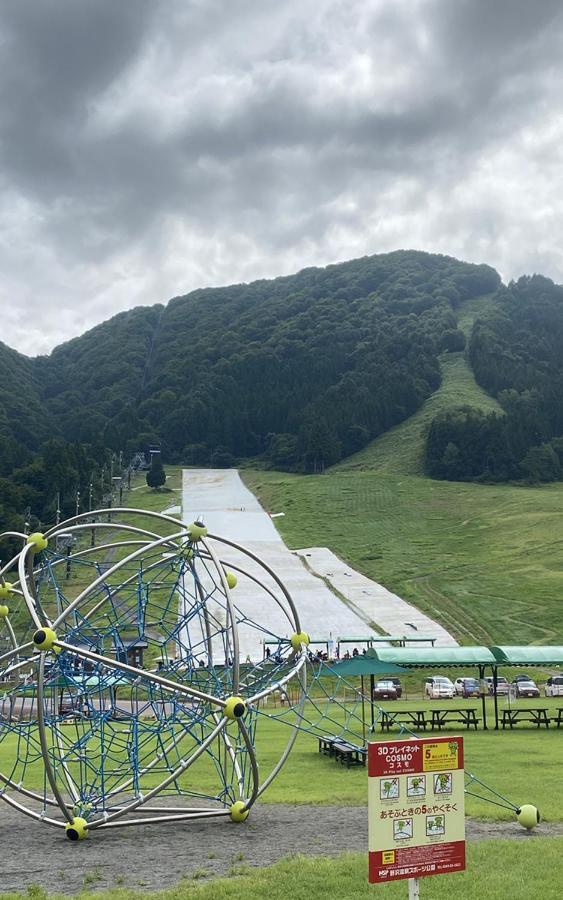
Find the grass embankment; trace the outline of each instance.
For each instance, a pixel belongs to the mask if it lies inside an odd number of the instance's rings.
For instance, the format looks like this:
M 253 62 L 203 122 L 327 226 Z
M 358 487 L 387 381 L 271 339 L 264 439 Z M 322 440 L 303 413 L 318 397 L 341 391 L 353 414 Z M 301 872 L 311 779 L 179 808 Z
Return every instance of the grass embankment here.
M 431 420 L 437 412 L 463 403 L 491 411 L 500 408 L 477 384 L 462 352 L 442 356 L 443 381 L 440 387 L 413 416 L 322 476 L 301 476 L 244 470 L 244 479 L 268 510 L 285 512 L 285 517 L 275 521 L 289 547 L 326 546 L 366 575 L 389 588 L 444 624 L 462 643 L 563 643 L 563 604 L 559 598 L 563 565 L 563 540 L 559 536 L 563 488 L 560 484 L 538 487 L 460 483 L 431 480 L 423 476 L 424 439 Z M 459 326 L 467 335 L 476 316 L 486 309 L 491 299 L 483 296 L 462 305 L 458 313 Z
M 377 897 L 383 900 L 398 900 L 406 897 L 407 887 L 404 881 L 381 885 L 368 885 L 367 880 L 367 854 L 355 853 L 329 858 L 292 857 L 264 869 L 254 870 L 243 864 L 234 866 L 230 877 L 197 884 L 194 880 L 205 879 L 208 873 L 203 863 L 201 869 L 171 889 L 149 894 L 153 900 L 237 900 L 241 897 L 251 897 L 258 900 L 324 900 L 328 896 L 337 900 L 361 900 Z M 421 879 L 421 895 L 436 900 L 517 900 L 560 900 L 562 887 L 560 862 L 563 838 L 530 838 L 522 841 L 492 841 L 467 845 L 467 870 L 462 873 Z M 135 900 L 146 895 L 134 888 L 79 894 L 81 900 Z M 5 900 L 41 899 L 46 896 L 41 889 L 31 886 L 25 894 L 14 893 L 2 895 Z
M 361 572 L 411 602 L 442 623 L 463 643 L 562 643 L 563 628 L 563 604 L 560 599 L 563 564 L 563 539 L 560 535 L 560 513 L 563 502 L 563 486 L 559 484 L 537 487 L 493 486 L 435 481 L 418 476 L 399 476 L 372 471 L 332 471 L 323 476 L 301 476 L 269 472 L 243 472 L 244 479 L 268 510 L 286 512 L 275 522 L 289 547 L 326 546 Z M 318 627 L 313 623 L 306 623 L 312 633 Z
M 463 353 L 445 353 L 440 359 L 442 374 L 442 383 L 439 389 L 427 399 L 419 410 L 405 421 L 391 429 L 360 451 L 334 467 L 330 473 L 369 469 L 380 473 L 405 474 L 424 474 L 424 446 L 428 430 L 434 417 L 445 409 L 462 405 L 467 405 L 486 411 L 501 411 L 498 403 L 478 386 Z
M 441 354 L 440 361 L 442 380 L 440 387 L 428 398 L 416 413 L 372 442 L 362 450 L 333 468 L 331 472 L 369 469 L 381 473 L 409 475 L 424 475 L 424 449 L 427 432 L 434 417 L 445 410 L 462 405 L 469 406 L 488 412 L 502 412 L 498 402 L 478 385 L 463 352 Z M 475 319 L 490 307 L 492 295 L 485 295 L 463 303 L 458 311 L 458 326 L 468 340 Z

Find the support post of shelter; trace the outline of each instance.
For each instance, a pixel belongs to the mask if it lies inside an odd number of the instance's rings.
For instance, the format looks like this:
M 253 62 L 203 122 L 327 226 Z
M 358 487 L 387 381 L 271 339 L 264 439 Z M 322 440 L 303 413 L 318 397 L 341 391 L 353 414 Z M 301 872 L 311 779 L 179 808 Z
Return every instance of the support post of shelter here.
M 365 710 L 365 694 L 364 677 L 365 676 L 361 675 L 361 685 L 362 707 L 362 727 L 364 746 L 366 743 L 366 733 Z
M 495 722 L 495 730 L 499 730 L 498 704 L 497 688 L 498 684 L 498 669 L 497 665 L 492 667 L 493 675 L 493 694 L 494 700 Z
M 485 693 L 481 691 L 482 708 L 483 722 L 483 729 L 488 730 L 487 724 L 486 709 L 486 700 Z M 484 681 L 484 677 L 485 665 L 479 665 L 479 675 L 480 685 L 482 686 Z
M 374 707 L 374 691 L 375 685 L 374 676 L 372 673 L 370 676 L 370 698 L 371 720 L 371 733 L 375 732 Z

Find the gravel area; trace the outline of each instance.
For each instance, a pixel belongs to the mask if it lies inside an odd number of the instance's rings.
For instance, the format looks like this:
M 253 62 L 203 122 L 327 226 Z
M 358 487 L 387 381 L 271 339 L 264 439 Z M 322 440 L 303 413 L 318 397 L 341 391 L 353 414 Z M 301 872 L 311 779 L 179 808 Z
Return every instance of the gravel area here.
M 123 886 L 145 891 L 172 886 L 184 877 L 189 879 L 236 873 L 242 866 L 266 866 L 291 854 L 321 855 L 330 856 L 346 851 L 367 851 L 367 811 L 365 807 L 257 805 L 246 823 L 237 825 L 221 819 L 201 820 L 191 824 L 139 826 L 100 832 L 77 844 L 68 843 L 62 832 L 47 825 L 41 826 L 0 803 L 0 838 L 2 849 L 0 868 L 0 891 L 25 890 L 31 883 L 39 884 L 49 892 L 73 893 L 85 888 L 92 890 Z M 467 837 L 472 841 L 495 838 L 529 839 L 531 835 L 516 823 L 488 823 L 467 819 Z M 536 836 L 563 835 L 563 824 L 541 824 L 532 834 Z

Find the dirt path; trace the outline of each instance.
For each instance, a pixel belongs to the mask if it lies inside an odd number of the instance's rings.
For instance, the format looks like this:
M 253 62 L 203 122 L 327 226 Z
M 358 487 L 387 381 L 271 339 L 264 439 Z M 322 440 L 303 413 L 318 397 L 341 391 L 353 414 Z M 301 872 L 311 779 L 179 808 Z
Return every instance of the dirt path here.
M 25 890 L 29 884 L 39 884 L 50 892 L 74 893 L 85 887 L 91 890 L 123 886 L 141 890 L 150 890 L 174 885 L 183 877 L 190 879 L 199 871 L 199 878 L 234 873 L 242 866 L 265 866 L 291 854 L 334 856 L 346 850 L 365 851 L 367 846 L 367 812 L 365 807 L 258 805 L 245 825 L 235 825 L 223 820 L 203 820 L 192 824 L 140 826 L 96 833 L 77 845 L 69 843 L 60 831 L 46 825 L 37 824 L 0 803 L 0 839 L 2 848 L 0 891 Z M 467 836 L 470 841 L 498 838 L 511 838 L 522 841 L 537 837 L 563 835 L 563 824 L 541 824 L 531 835 L 515 823 L 487 823 L 468 819 Z

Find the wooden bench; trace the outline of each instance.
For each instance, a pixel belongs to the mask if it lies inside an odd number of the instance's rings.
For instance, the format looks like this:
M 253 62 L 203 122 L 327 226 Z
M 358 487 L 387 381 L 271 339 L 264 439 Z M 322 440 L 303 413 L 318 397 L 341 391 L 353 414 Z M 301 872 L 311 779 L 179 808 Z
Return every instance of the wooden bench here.
M 365 766 L 367 753 L 365 748 L 350 743 L 345 741 L 340 741 L 336 740 L 333 744 L 333 755 L 335 759 L 348 768 L 352 766 Z
M 337 739 L 333 736 L 322 736 L 318 738 L 319 749 L 319 753 L 330 756 L 334 756 L 334 744 Z
M 557 708 L 557 716 L 552 717 L 551 721 L 559 728 L 563 725 L 563 708 Z
M 512 729 L 517 723 L 527 722 L 535 724 L 537 728 L 543 725 L 548 729 L 550 721 L 547 708 L 517 708 L 515 709 L 503 709 L 501 723 L 504 730 L 507 725 Z

